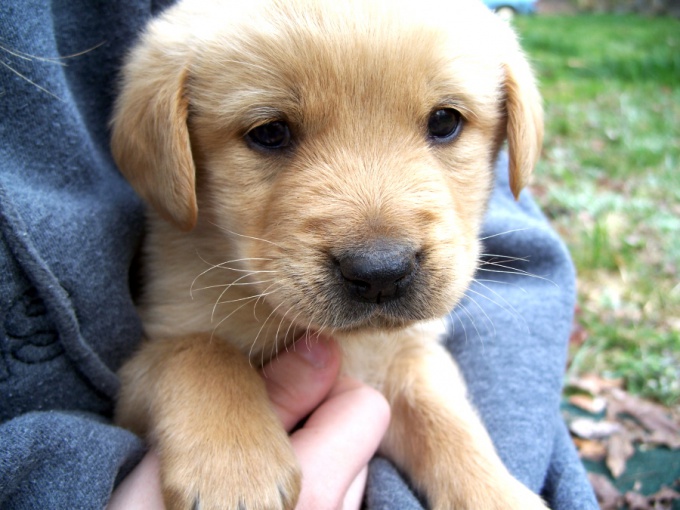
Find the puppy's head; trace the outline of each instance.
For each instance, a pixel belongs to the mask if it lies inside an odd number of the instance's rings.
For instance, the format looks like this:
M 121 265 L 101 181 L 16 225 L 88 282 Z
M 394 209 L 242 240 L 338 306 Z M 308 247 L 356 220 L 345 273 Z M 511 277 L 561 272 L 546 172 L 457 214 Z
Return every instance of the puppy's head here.
M 306 326 L 347 329 L 399 326 L 447 313 L 464 292 L 473 275 L 478 257 L 478 233 L 492 184 L 493 162 L 505 138 L 509 143 L 511 189 L 516 196 L 527 182 L 540 150 L 543 126 L 540 101 L 531 72 L 510 29 L 476 2 L 423 4 L 403 1 L 260 0 L 254 2 L 181 3 L 152 25 L 128 60 L 113 122 L 113 153 L 122 172 L 159 215 L 179 229 L 210 239 L 214 256 L 243 258 L 246 271 L 267 271 L 273 278 L 257 290 L 275 313 Z

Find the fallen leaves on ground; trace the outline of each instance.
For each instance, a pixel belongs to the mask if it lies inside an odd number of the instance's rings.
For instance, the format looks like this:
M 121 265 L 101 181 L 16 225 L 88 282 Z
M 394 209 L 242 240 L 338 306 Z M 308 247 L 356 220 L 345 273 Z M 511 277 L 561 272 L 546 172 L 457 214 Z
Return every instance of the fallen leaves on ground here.
M 635 446 L 646 448 L 659 446 L 674 450 L 680 450 L 680 418 L 673 410 L 630 394 L 623 389 L 623 381 L 619 379 L 608 379 L 595 375 L 588 375 L 568 382 L 567 389 L 569 404 L 593 416 L 570 419 L 569 427 L 581 457 L 598 462 L 604 461 L 614 480 L 618 478 L 626 471 L 626 463 L 635 452 Z M 603 510 L 614 510 L 625 508 L 632 510 L 652 510 L 671 509 L 675 500 L 680 500 L 680 493 L 666 486 L 654 495 L 644 495 L 635 490 L 622 494 L 607 476 L 590 473 L 589 478 Z M 680 487 L 680 479 L 676 482 Z
M 655 494 L 649 496 L 645 496 L 637 492 L 631 491 L 621 494 L 618 490 L 609 480 L 606 476 L 597 474 L 590 473 L 588 477 L 596 493 L 601 510 L 618 510 L 625 507 L 629 510 L 672 510 L 674 500 L 680 500 L 680 493 L 666 487 L 662 488 Z

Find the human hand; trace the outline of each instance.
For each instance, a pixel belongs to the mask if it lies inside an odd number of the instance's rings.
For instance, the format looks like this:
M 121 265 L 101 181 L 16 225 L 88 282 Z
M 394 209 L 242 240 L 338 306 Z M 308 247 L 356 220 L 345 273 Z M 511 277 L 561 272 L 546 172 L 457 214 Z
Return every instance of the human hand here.
M 285 429 L 291 433 L 291 442 L 302 469 L 302 489 L 296 510 L 354 510 L 360 507 L 366 480 L 368 462 L 377 449 L 389 423 L 390 413 L 388 404 L 380 393 L 358 381 L 339 374 L 341 362 L 339 348 L 334 341 L 322 337 L 300 341 L 261 370 L 270 399 Z M 164 509 L 160 487 L 158 458 L 152 450 L 114 492 L 108 510 Z M 303 426 L 294 430 L 295 426 L 309 414 Z
M 290 432 L 301 419 L 309 415 L 303 426 L 291 433 L 291 442 L 302 469 L 302 489 L 296 510 L 358 509 L 362 501 L 369 461 L 377 449 L 389 423 L 390 411 L 387 402 L 379 392 L 354 379 L 338 375 L 340 368 L 340 355 L 338 345 L 332 340 L 315 338 L 307 342 L 301 340 L 297 342 L 293 351 L 283 354 L 263 369 L 267 390 L 274 407 L 286 430 Z

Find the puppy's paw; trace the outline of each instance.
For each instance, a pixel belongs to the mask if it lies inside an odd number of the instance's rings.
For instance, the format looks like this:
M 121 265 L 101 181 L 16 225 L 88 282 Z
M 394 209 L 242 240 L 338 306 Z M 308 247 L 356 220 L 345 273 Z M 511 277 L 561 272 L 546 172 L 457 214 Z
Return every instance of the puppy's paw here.
M 293 452 L 287 439 L 282 442 L 267 438 L 264 444 L 251 444 L 249 449 L 242 443 L 225 447 L 214 444 L 192 445 L 182 451 L 178 449 L 161 453 L 161 480 L 164 500 L 168 510 L 292 510 L 295 506 L 300 491 L 301 475 Z
M 453 508 L 464 510 L 549 510 L 541 498 L 515 479 L 509 475 L 498 480 L 494 483 L 480 485 L 470 484 L 465 487 L 462 494 L 456 494 L 452 499 L 448 496 L 453 493 L 441 494 L 439 498 L 435 498 L 431 507 L 435 510 L 449 510 Z
M 512 477 L 508 477 L 504 484 L 499 484 L 494 492 L 489 492 L 493 499 L 492 503 L 488 508 L 496 510 L 548 510 L 547 506 L 540 497 L 521 483 Z

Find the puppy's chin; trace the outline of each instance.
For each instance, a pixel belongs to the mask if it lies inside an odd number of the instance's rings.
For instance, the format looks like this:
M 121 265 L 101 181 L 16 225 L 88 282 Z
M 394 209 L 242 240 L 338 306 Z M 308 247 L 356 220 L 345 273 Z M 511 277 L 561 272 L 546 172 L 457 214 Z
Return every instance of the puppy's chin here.
M 353 302 L 347 299 L 339 305 L 342 309 L 337 315 L 334 327 L 346 331 L 369 330 L 379 329 L 384 330 L 400 329 L 411 325 L 416 322 L 429 320 L 446 315 L 450 309 L 443 306 L 438 302 L 436 307 L 429 301 L 425 295 L 418 295 L 415 291 L 413 296 L 409 296 L 385 303 L 380 304 Z M 456 301 L 450 301 L 452 309 Z
M 346 333 L 351 333 L 376 330 L 385 331 L 397 330 L 406 328 L 417 322 L 434 319 L 437 315 L 417 314 L 411 313 L 403 314 L 398 311 L 379 309 L 370 309 L 350 315 L 347 315 L 340 320 L 338 325 L 333 327 L 338 331 Z
M 427 314 L 419 310 L 414 310 L 398 304 L 392 303 L 380 305 L 358 303 L 354 304 L 340 303 L 337 307 L 344 307 L 337 314 L 333 314 L 330 320 L 325 321 L 330 328 L 346 332 L 354 332 L 366 330 L 387 330 L 402 329 L 416 322 L 434 318 L 432 314 Z

